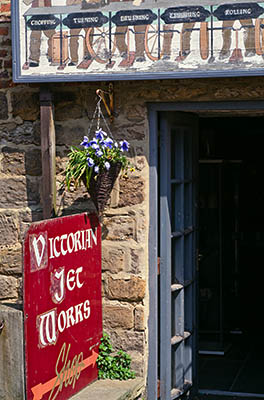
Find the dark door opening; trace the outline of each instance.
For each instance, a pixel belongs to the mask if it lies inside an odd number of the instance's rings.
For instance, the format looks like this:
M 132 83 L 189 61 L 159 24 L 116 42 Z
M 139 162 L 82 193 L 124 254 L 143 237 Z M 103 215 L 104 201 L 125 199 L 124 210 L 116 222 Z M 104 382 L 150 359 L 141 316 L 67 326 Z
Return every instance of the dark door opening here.
M 264 324 L 263 301 L 264 263 L 264 188 L 263 181 L 264 117 L 236 117 L 222 118 L 200 118 L 199 141 L 199 303 L 199 392 L 211 395 L 235 395 L 239 397 L 248 396 L 264 398 L 264 353 L 263 332 Z

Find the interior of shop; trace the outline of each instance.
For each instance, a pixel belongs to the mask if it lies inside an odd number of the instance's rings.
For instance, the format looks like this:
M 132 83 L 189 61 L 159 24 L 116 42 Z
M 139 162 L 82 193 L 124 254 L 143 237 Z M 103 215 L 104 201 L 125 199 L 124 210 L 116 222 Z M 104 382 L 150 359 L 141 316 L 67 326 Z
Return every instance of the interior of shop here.
M 233 393 L 240 397 L 264 398 L 264 189 L 263 167 L 264 139 L 264 117 L 239 117 L 222 117 L 200 118 L 199 161 L 199 310 L 199 388 L 202 393 L 223 394 Z

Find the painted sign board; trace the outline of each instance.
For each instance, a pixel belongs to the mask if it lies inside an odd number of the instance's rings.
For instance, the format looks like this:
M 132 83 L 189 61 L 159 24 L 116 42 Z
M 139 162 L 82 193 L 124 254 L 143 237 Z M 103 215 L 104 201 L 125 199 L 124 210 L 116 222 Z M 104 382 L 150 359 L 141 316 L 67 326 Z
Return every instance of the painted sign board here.
M 199 2 L 192 0 L 13 0 L 12 4 L 14 81 L 65 81 L 174 78 L 182 77 L 257 75 L 263 75 L 264 59 L 264 2 L 228 0 L 200 0 Z
M 97 378 L 97 367 L 96 363 L 102 330 L 101 281 L 101 233 L 99 221 L 95 214 L 80 214 L 73 216 L 65 217 L 33 223 L 28 230 L 24 243 L 24 319 L 26 374 L 26 391 L 28 400 L 65 400 Z

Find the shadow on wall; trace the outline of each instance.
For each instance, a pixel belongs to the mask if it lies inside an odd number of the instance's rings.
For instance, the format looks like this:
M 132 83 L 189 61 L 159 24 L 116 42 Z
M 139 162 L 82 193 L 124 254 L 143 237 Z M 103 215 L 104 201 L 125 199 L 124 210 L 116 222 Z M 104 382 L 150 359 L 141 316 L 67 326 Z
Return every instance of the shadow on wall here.
M 96 209 L 86 190 L 84 186 L 75 191 L 70 192 L 66 190 L 59 190 L 57 193 L 57 210 L 58 216 L 62 216 L 71 215 L 79 213 L 85 212 L 89 213 L 96 212 Z

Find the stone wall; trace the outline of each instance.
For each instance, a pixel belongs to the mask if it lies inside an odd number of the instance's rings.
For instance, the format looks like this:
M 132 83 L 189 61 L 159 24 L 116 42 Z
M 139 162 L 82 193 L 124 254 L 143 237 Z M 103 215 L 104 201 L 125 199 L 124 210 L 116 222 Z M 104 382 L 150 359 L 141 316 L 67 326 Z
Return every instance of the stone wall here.
M 103 297 L 104 329 L 110 333 L 114 345 L 130 352 L 133 358 L 133 366 L 141 376 L 144 371 L 144 358 L 146 335 L 146 320 L 145 316 L 147 271 L 147 197 L 147 179 L 148 173 L 146 157 L 147 149 L 144 115 L 133 115 L 129 119 L 120 113 L 111 129 L 116 140 L 127 138 L 131 144 L 130 156 L 136 170 L 126 178 L 121 176 L 114 188 L 109 206 L 105 213 L 102 230 L 103 242 L 102 266 L 103 278 L 102 291 Z M 0 199 L 0 227 L 1 237 L 0 260 L 0 301 L 5 302 L 21 302 L 22 248 L 23 237 L 30 222 L 42 219 L 41 186 L 41 163 L 39 109 L 39 86 L 16 85 L 1 92 L 6 103 L 6 116 L 0 122 L 1 147 L 0 164 L 0 183 L 2 195 Z M 58 215 L 66 215 L 86 211 L 93 211 L 94 207 L 84 188 L 71 192 L 63 192 L 59 190 L 64 177 L 64 170 L 70 145 L 78 145 L 90 126 L 95 104 L 95 91 L 98 85 L 81 84 L 77 85 L 53 85 L 54 106 L 56 126 L 57 187 L 58 191 L 57 199 Z
M 132 356 L 133 366 L 140 375 L 144 375 L 146 354 L 147 288 L 147 247 L 148 217 L 147 213 L 148 205 L 148 174 L 147 159 L 148 151 L 145 113 L 140 109 L 129 116 L 123 111 L 124 103 L 119 97 L 122 91 L 118 87 L 115 96 L 117 117 L 111 128 L 115 140 L 127 139 L 131 145 L 130 158 L 135 167 L 135 172 L 128 174 L 128 178 L 120 177 L 114 188 L 109 206 L 106 210 L 103 221 L 102 234 L 103 239 L 102 254 L 102 285 L 104 328 L 110 334 L 112 342 L 116 348 L 120 348 L 129 352 Z M 87 133 L 95 107 L 95 91 L 99 84 L 85 84 L 77 85 L 57 85 L 53 89 L 55 104 L 55 111 L 58 163 L 58 182 L 63 179 L 63 166 L 65 162 L 65 155 L 70 144 L 79 144 L 83 135 Z M 63 198 L 57 197 L 62 206 L 62 212 L 67 214 L 78 211 L 85 210 L 88 204 L 88 197 L 84 190 L 77 194 L 71 193 L 66 193 Z M 101 85 L 105 90 L 107 85 Z M 92 209 L 92 203 L 88 206 Z
M 147 343 L 148 297 L 148 228 L 149 224 L 148 207 L 149 203 L 148 182 L 148 158 L 149 154 L 147 102 L 254 100 L 262 100 L 264 96 L 264 79 L 257 77 L 224 79 L 215 79 L 118 82 L 114 83 L 115 107 L 116 117 L 111 129 L 116 140 L 126 138 L 131 144 L 130 157 L 135 166 L 135 171 L 128 179 L 120 178 L 114 188 L 109 206 L 106 210 L 103 222 L 103 249 L 102 262 L 103 282 L 102 286 L 104 321 L 104 329 L 110 333 L 114 345 L 131 353 L 134 367 L 140 376 L 146 373 L 148 347 Z M 1 1 L 0 13 L 0 191 L 0 302 L 21 302 L 22 254 L 22 244 L 25 232 L 31 222 L 42 219 L 39 102 L 39 88 L 37 84 L 20 85 L 11 83 L 11 44 L 10 33 L 11 29 L 8 14 L 8 1 Z M 56 123 L 58 210 L 59 215 L 66 215 L 95 209 L 83 187 L 75 192 L 59 192 L 69 145 L 78 145 L 89 127 L 95 106 L 95 91 L 99 88 L 107 90 L 107 83 L 86 83 L 67 83 L 50 85 L 54 98 L 55 119 Z

